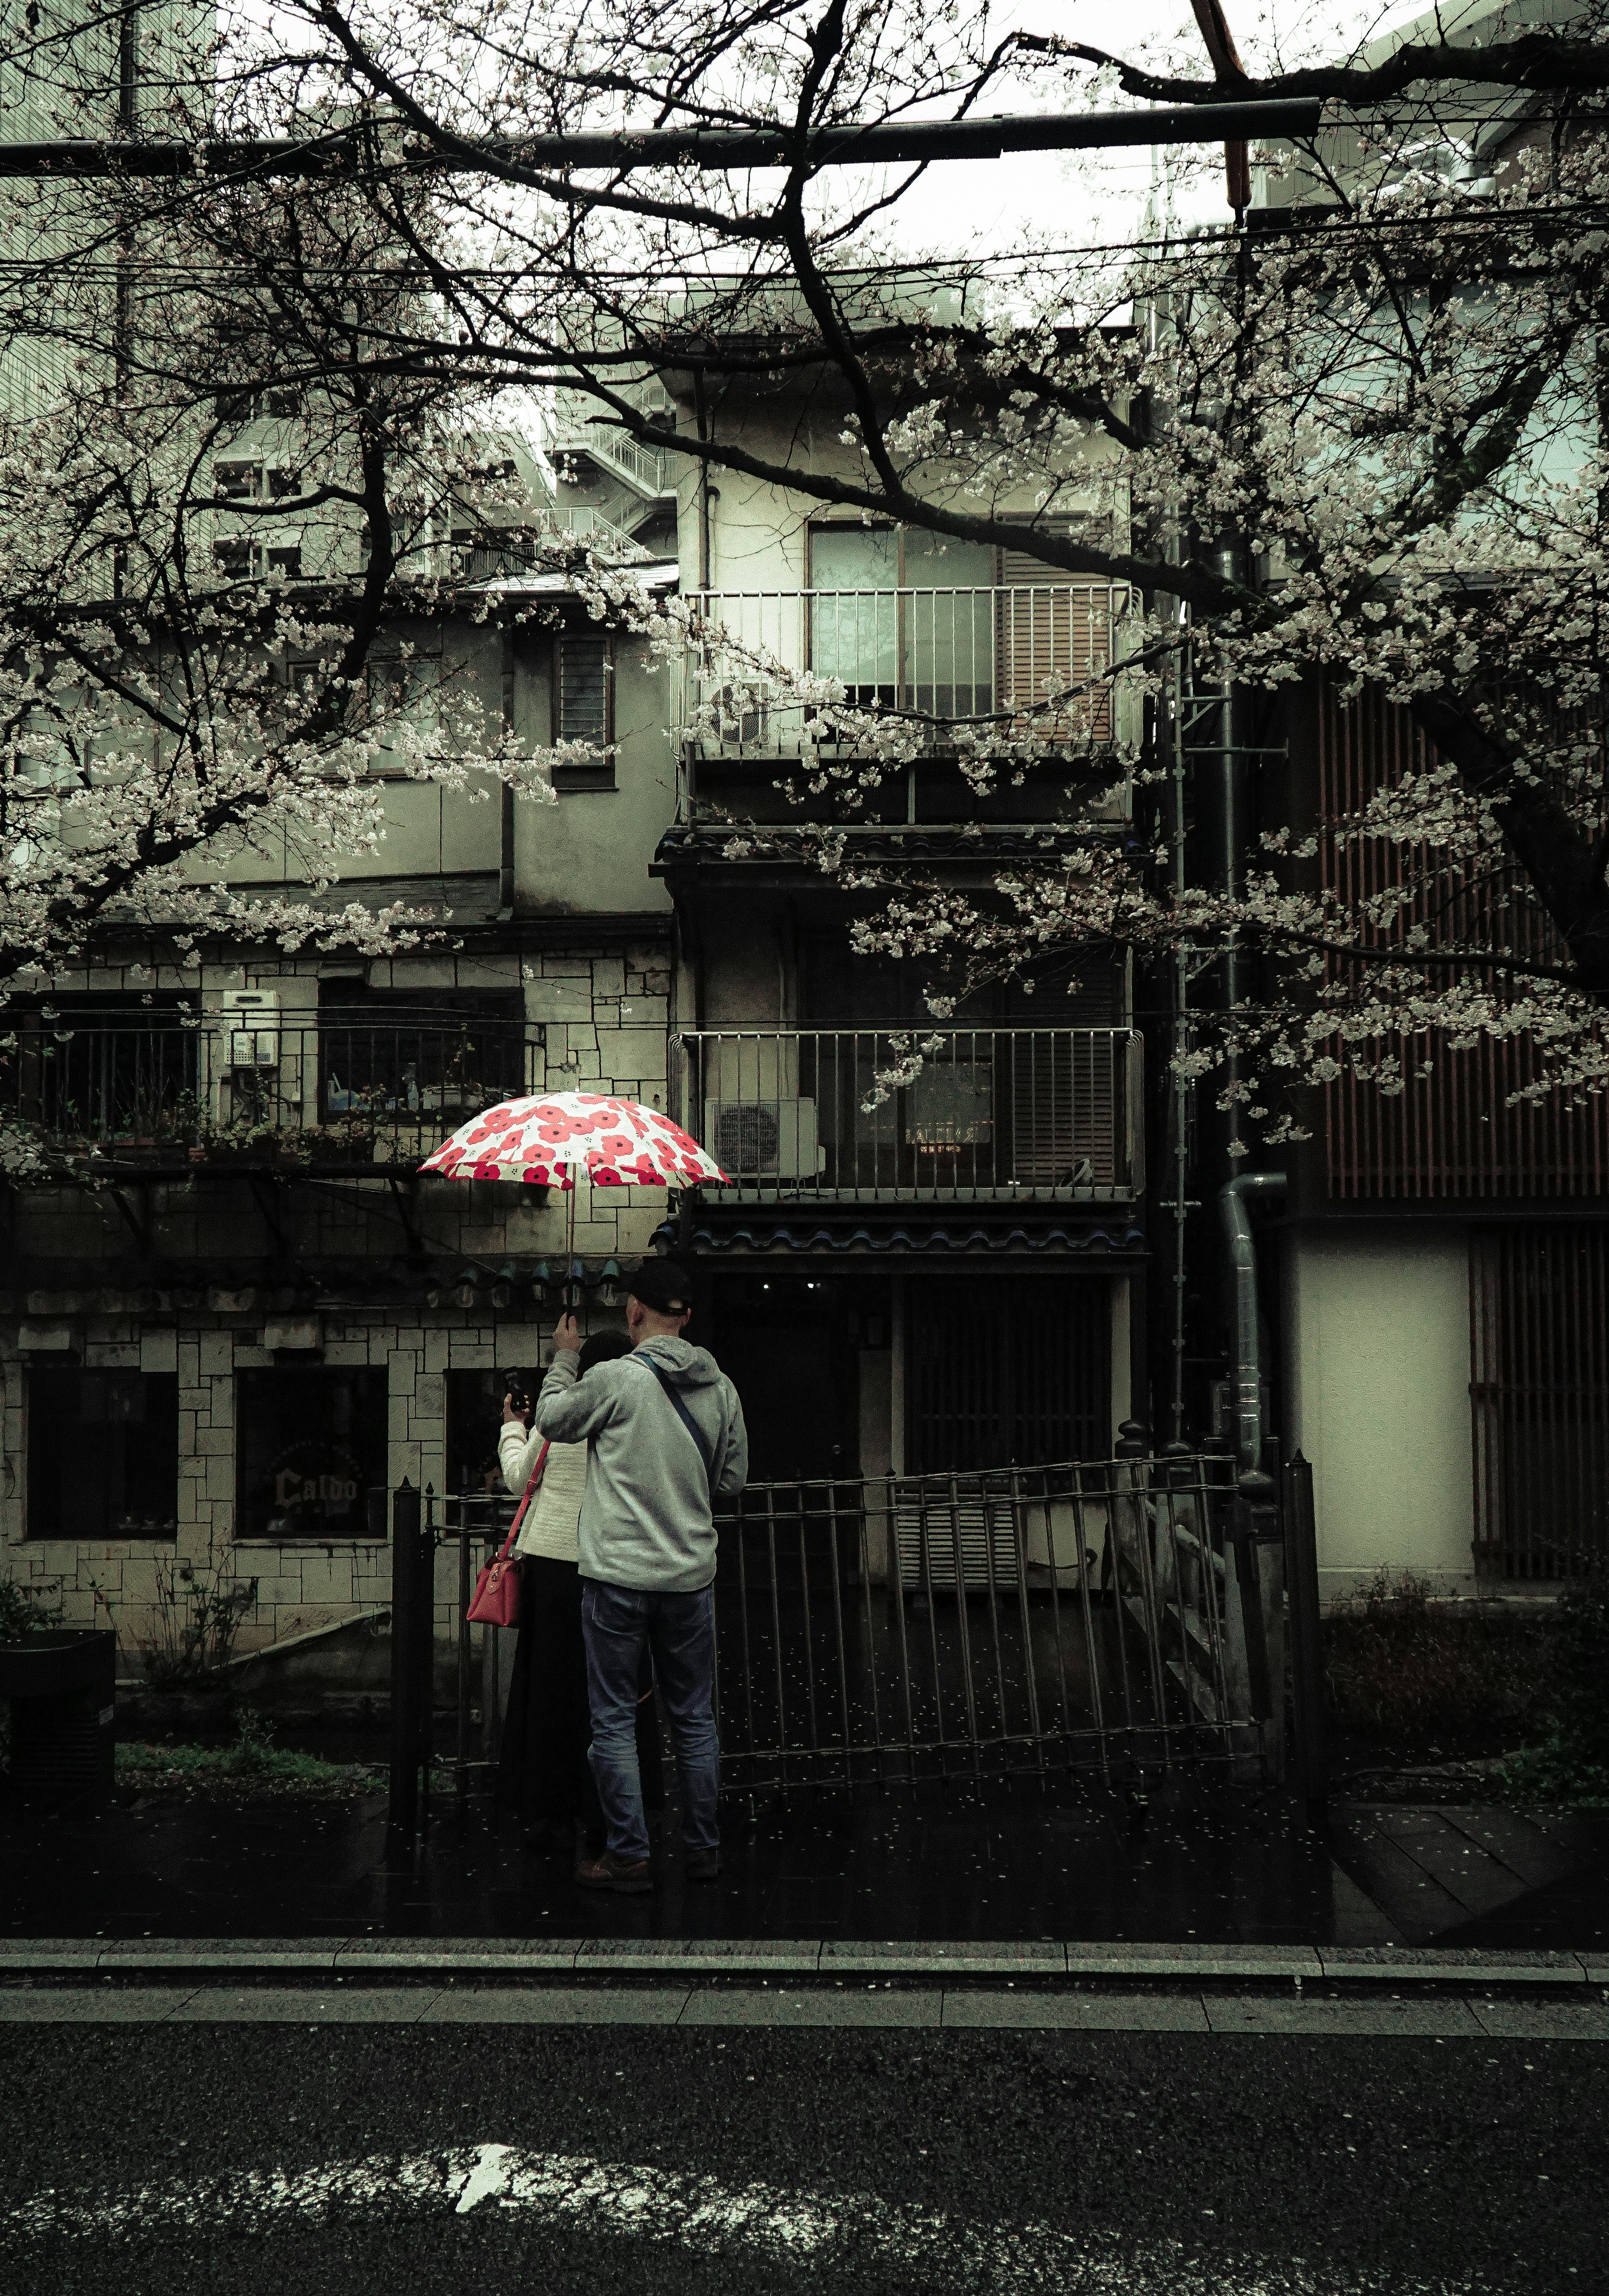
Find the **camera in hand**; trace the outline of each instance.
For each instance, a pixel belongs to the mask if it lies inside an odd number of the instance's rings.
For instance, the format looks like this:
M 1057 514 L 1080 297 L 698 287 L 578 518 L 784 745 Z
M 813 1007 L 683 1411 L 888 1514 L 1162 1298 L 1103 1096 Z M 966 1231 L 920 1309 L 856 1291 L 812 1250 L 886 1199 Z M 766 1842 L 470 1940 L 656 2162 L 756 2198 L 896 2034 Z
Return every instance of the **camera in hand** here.
M 504 1390 L 509 1398 L 512 1410 L 521 1415 L 529 1414 L 533 1406 L 525 1374 L 520 1372 L 512 1371 L 504 1374 Z

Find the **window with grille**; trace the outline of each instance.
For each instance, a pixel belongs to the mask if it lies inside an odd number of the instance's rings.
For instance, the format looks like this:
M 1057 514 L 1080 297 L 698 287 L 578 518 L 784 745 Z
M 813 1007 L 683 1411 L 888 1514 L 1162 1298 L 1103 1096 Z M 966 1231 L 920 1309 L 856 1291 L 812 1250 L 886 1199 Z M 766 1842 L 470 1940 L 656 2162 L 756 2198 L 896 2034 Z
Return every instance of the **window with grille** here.
M 562 740 L 607 744 L 611 735 L 609 640 L 602 636 L 563 634 L 558 641 L 558 735 Z

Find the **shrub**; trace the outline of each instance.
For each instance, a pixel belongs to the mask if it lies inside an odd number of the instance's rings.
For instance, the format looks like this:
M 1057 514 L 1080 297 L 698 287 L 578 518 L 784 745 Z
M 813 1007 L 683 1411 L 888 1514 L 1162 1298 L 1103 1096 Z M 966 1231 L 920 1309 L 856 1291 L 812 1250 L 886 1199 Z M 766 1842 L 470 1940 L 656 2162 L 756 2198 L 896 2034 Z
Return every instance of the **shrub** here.
M 1433 1582 L 1410 1571 L 1381 1570 L 1358 1596 L 1334 1607 L 1326 1623 L 1326 1675 L 1332 1710 L 1338 1721 L 1391 1741 L 1409 1742 L 1519 1723 L 1531 1712 L 1539 1701 L 1539 1658 L 1547 1629 L 1479 1603 L 1437 1603 Z
M 62 1614 L 59 1580 L 46 1585 L 24 1584 L 9 1578 L 0 1578 L 0 1641 L 11 1641 L 59 1624 Z
M 1502 1784 L 1518 1798 L 1570 1802 L 1578 1806 L 1609 1806 L 1609 1570 L 1599 1570 L 1567 1587 L 1557 1605 L 1552 1683 L 1547 1705 L 1547 1728 L 1538 1744 L 1522 1750 L 1502 1767 Z

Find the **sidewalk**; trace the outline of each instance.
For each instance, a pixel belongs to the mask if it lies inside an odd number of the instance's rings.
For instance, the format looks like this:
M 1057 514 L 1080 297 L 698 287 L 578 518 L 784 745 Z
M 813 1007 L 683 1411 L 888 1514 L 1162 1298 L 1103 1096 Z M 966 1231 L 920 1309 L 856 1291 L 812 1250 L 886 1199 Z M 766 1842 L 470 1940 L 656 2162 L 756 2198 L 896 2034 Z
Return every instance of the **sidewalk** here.
M 1117 1796 L 1055 1797 L 997 1788 L 984 1799 L 956 1790 L 863 1798 L 802 1791 L 747 1828 L 728 1823 L 727 1869 L 716 1885 L 685 1886 L 675 1851 L 661 1858 L 661 1885 L 651 1898 L 626 1899 L 579 1890 L 562 1857 L 529 1857 L 513 1822 L 485 1805 L 437 1811 L 415 1852 L 388 1860 L 382 1800 L 229 1802 L 161 1796 L 56 1816 L 0 1804 L 0 1865 L 7 1873 L 0 1938 L 357 1938 L 361 1936 L 598 1939 L 1178 1940 L 1181 1943 L 1334 1947 L 1426 1943 L 1597 1951 L 1609 1947 L 1609 1818 L 1524 1816 L 1499 1810 L 1335 1808 L 1327 1836 L 1312 1833 L 1291 1808 L 1219 1793 L 1176 1808 L 1156 1806 L 1140 1828 Z

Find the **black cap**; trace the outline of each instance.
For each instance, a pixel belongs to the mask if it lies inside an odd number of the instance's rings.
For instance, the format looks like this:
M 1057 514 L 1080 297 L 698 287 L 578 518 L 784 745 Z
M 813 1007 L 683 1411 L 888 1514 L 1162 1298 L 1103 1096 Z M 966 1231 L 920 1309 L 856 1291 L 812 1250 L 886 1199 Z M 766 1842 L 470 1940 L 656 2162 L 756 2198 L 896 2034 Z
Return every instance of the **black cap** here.
M 668 1259 L 651 1259 L 644 1260 L 629 1281 L 629 1291 L 644 1307 L 669 1316 L 690 1309 L 693 1304 L 693 1281 L 683 1266 Z

